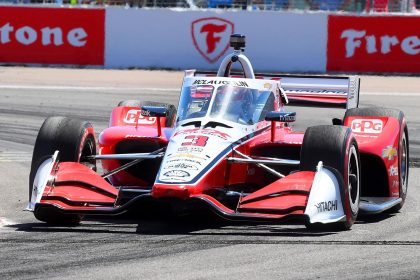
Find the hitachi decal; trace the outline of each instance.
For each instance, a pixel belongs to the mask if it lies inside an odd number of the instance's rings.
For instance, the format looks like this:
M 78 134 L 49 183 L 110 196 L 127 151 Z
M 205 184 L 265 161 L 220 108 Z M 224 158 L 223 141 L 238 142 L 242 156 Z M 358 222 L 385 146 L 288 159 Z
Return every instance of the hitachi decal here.
M 336 211 L 338 208 L 337 200 L 332 200 L 334 201 L 327 201 L 321 202 L 317 204 L 313 205 L 317 208 L 318 212 L 318 213 L 328 211 Z
M 195 80 L 193 84 L 194 85 L 231 85 L 243 87 L 249 87 L 247 83 L 244 81 L 230 81 L 210 80 Z

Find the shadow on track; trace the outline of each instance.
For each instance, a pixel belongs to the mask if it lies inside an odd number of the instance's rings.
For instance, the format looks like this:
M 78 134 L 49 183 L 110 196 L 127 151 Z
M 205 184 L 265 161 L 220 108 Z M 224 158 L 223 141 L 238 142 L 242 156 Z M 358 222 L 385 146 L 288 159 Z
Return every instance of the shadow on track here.
M 330 236 L 339 234 L 340 232 L 327 230 L 313 231 L 307 230 L 302 224 L 292 223 L 284 224 L 253 222 L 234 222 L 225 220 L 210 212 L 202 211 L 182 216 L 154 215 L 138 216 L 138 212 L 130 212 L 117 217 L 85 216 L 81 224 L 77 226 L 61 225 L 48 225 L 42 222 L 10 225 L 8 228 L 13 228 L 17 231 L 30 232 L 57 232 L 99 234 L 125 234 L 143 236 L 167 236 L 180 235 L 202 237 L 208 236 L 217 237 L 227 237 L 231 236 L 242 237 L 289 237 L 293 238 L 306 237 L 315 237 Z M 395 213 L 386 213 L 368 216 L 359 216 L 355 224 L 358 225 L 379 223 L 395 216 Z
M 354 223 L 357 224 L 371 224 L 378 223 L 393 217 L 397 214 L 396 213 L 384 212 L 382 213 L 377 214 L 373 215 L 368 215 L 358 216 L 357 221 Z
M 293 224 L 258 223 L 248 222 L 234 222 L 226 221 L 212 215 L 193 215 L 191 216 L 166 218 L 152 219 L 130 219 L 126 217 L 114 218 L 85 217 L 81 224 L 77 226 L 57 225 L 48 225 L 44 223 L 30 223 L 10 225 L 9 228 L 13 228 L 17 231 L 30 232 L 59 232 L 76 233 L 99 234 L 126 234 L 142 236 L 150 236 L 154 235 L 163 236 L 179 235 L 192 236 L 231 236 L 254 237 L 298 237 L 323 236 L 337 234 L 337 232 L 329 232 L 309 231 L 303 225 Z

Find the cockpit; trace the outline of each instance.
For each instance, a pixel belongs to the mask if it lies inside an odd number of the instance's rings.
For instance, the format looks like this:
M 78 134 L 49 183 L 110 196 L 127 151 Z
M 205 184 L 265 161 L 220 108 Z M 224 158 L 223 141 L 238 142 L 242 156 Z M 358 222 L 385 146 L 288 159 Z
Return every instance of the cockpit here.
M 237 123 L 243 125 L 252 125 L 262 121 L 267 113 L 275 109 L 275 95 L 276 87 L 274 82 L 261 80 L 216 78 L 186 77 L 184 81 L 184 85 L 182 89 L 178 110 L 177 123 L 193 119 L 206 117 L 223 121 L 227 121 Z

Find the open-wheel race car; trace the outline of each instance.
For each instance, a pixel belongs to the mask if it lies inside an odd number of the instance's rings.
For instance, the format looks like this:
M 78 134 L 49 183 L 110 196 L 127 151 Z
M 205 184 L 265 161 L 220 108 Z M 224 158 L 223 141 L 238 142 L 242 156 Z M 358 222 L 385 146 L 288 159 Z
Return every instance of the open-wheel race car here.
M 156 208 L 182 213 L 199 209 L 207 209 L 226 219 L 235 221 L 300 222 L 310 229 L 346 230 L 350 228 L 359 214 L 374 214 L 386 211 L 398 211 L 403 205 L 406 198 L 409 168 L 409 149 L 406 119 L 400 110 L 381 108 L 359 108 L 359 80 L 357 76 L 344 77 L 255 74 L 248 58 L 244 55 L 245 37 L 235 33 L 231 38 L 232 53 L 224 58 L 217 73 L 190 70 L 185 72 L 178 108 L 172 105 L 134 100 L 122 101 L 112 111 L 109 125 L 97 139 L 90 123 L 64 117 L 51 117 L 45 120 L 36 139 L 32 161 L 29 184 L 30 201 L 27 210 L 32 211 L 37 219 L 49 223 L 79 223 L 83 215 L 118 215 L 143 204 L 143 211 L 151 211 Z M 297 116 L 287 104 L 329 107 L 340 107 L 346 109 L 343 119 L 333 119 L 333 124 L 308 127 L 305 132 L 293 132 L 291 124 Z M 235 62 L 241 66 L 240 76 L 230 71 Z

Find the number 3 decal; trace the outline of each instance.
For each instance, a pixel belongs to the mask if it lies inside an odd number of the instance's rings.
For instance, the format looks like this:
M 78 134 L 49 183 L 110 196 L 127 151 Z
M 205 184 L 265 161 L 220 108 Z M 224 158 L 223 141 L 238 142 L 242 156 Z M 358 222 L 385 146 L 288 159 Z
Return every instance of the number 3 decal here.
M 185 139 L 191 139 L 191 141 L 185 142 L 182 143 L 182 146 L 197 146 L 204 147 L 207 143 L 208 137 L 206 136 L 199 136 L 193 135 L 189 135 L 184 138 Z

